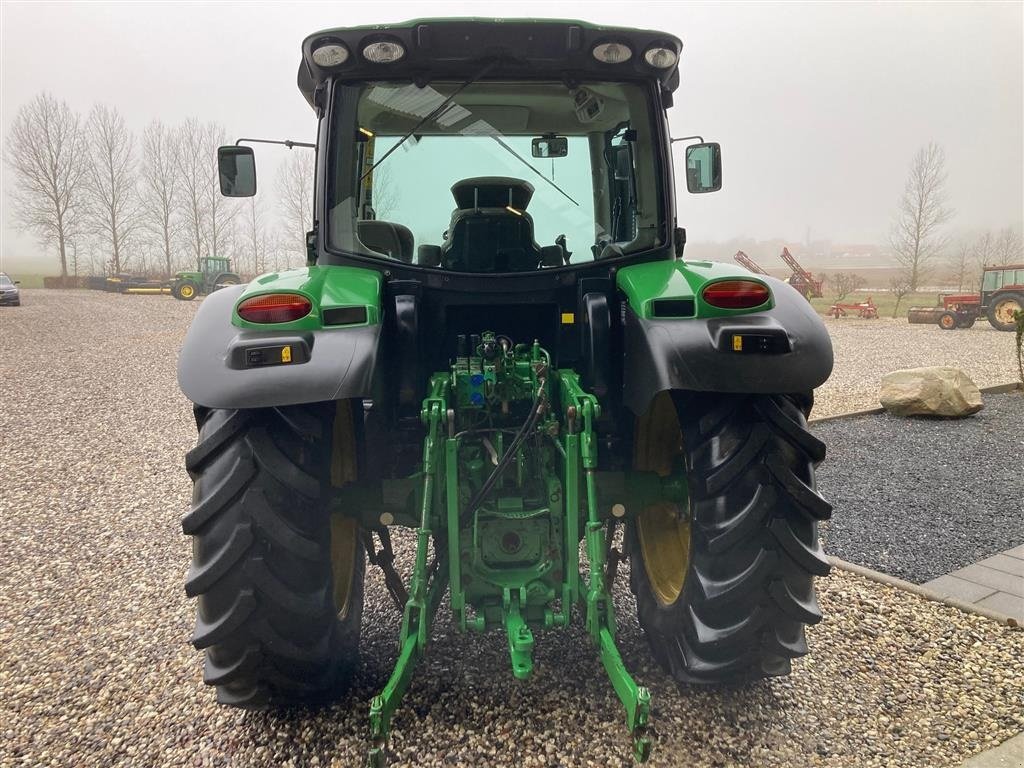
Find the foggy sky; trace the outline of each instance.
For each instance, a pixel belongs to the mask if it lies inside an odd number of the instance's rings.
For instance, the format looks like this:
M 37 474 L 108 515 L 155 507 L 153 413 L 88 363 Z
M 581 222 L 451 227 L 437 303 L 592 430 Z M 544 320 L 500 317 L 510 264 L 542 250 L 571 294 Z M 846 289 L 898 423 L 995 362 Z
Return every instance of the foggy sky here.
M 135 4 L 2 2 L 0 6 L 0 121 L 5 139 L 17 108 L 45 88 L 83 114 L 97 101 L 118 107 L 137 134 L 154 117 L 173 125 L 190 116 L 224 123 L 230 134 L 311 141 L 316 133 L 312 113 L 295 86 L 300 40 L 317 29 L 436 16 L 553 16 L 666 30 L 682 38 L 681 83 L 670 117 L 673 135 L 700 134 L 723 145 L 724 189 L 701 197 L 679 194 L 678 215 L 692 241 L 724 240 L 738 236 L 804 241 L 806 234 L 844 243 L 884 243 L 911 158 L 921 145 L 933 140 L 946 147 L 950 205 L 957 210 L 949 232 L 1021 226 L 1024 208 L 1024 9 L 1023 4 L 773 4 L 687 5 L 647 2 L 526 3 L 410 2 L 272 4 L 139 3 Z M 18 234 L 12 226 L 7 193 L 10 172 L 3 168 L 0 261 L 8 270 L 41 271 L 57 264 L 51 248 L 43 257 L 31 236 Z M 287 150 L 258 147 L 262 195 L 273 195 L 273 172 Z M 23 262 L 39 254 L 38 268 Z

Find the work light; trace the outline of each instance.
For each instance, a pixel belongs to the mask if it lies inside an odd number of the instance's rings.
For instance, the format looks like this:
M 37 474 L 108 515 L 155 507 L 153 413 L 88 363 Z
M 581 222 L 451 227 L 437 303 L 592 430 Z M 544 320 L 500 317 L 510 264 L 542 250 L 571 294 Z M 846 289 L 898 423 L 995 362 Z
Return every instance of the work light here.
M 595 59 L 604 63 L 615 64 L 626 62 L 632 57 L 632 51 L 628 46 L 621 43 L 613 42 L 607 42 L 596 45 L 593 49 L 592 53 Z
M 345 46 L 335 42 L 328 42 L 313 49 L 311 56 L 314 63 L 321 67 L 327 68 L 337 66 L 343 64 L 349 57 L 349 51 Z
M 659 46 L 655 46 L 644 52 L 644 59 L 649 65 L 658 69 L 665 69 L 673 66 L 676 62 L 678 57 L 675 51 L 669 48 Z
M 362 53 L 365 59 L 374 63 L 390 63 L 400 60 L 405 54 L 405 48 L 399 42 L 390 40 L 380 40 L 366 45 L 363 49 Z

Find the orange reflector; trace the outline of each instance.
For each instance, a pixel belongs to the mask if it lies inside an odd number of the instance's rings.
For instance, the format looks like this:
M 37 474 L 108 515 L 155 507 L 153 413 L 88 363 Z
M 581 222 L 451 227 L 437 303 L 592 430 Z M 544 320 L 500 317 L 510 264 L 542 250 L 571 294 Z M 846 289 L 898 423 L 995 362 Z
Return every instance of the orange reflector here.
M 715 307 L 727 309 L 750 309 L 768 302 L 770 295 L 769 289 L 764 285 L 758 282 L 746 280 L 728 280 L 710 284 L 703 289 L 702 294 L 704 301 Z
M 255 323 L 278 323 L 289 322 L 303 318 L 310 313 L 312 306 L 311 301 L 302 295 L 287 293 L 275 293 L 256 296 L 242 301 L 237 307 L 237 313 L 244 320 Z

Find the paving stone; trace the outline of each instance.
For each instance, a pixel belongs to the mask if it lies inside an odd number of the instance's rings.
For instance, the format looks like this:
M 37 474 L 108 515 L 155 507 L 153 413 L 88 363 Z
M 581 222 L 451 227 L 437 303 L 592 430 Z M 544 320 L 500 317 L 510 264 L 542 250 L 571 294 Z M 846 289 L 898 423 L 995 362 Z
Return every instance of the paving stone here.
M 978 564 L 1014 575 L 1024 577 L 1024 559 L 1020 559 L 1002 554 L 998 554 L 980 561 Z
M 1008 550 L 1002 554 L 1016 558 L 1020 559 L 1024 559 L 1024 545 L 1021 545 Z
M 963 763 L 962 768 L 1019 768 L 1024 765 L 1024 732 L 995 747 L 973 757 Z
M 970 603 L 974 603 L 983 598 L 996 593 L 996 589 L 949 575 L 945 575 L 925 583 L 923 586 L 936 592 L 945 597 L 953 597 Z
M 950 574 L 964 580 L 991 587 L 997 590 L 1007 592 L 1024 598 L 1024 577 L 1017 576 L 980 565 L 975 564 L 956 571 Z
M 1011 616 L 1024 621 L 1024 597 L 1014 595 L 1004 592 L 996 592 L 976 602 L 977 605 Z

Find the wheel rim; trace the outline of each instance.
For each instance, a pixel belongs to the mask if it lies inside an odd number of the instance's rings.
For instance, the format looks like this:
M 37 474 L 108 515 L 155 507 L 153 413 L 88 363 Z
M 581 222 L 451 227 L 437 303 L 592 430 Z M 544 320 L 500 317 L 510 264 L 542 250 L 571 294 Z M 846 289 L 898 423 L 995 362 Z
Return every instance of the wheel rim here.
M 180 295 L 185 298 L 191 298 L 194 294 L 194 288 L 190 285 L 183 285 L 180 289 Z
M 942 327 L 948 329 L 952 329 L 956 323 L 955 318 L 948 316 L 943 316 L 940 320 Z
M 339 619 L 344 619 L 348 613 L 351 595 L 356 553 L 357 520 L 332 514 L 331 523 L 331 556 L 335 610 Z
M 673 604 L 679 597 L 684 587 L 689 566 L 691 535 L 690 521 L 681 518 L 679 505 L 669 502 L 660 502 L 645 509 L 637 518 L 637 532 L 645 571 L 653 593 L 660 604 L 667 606 Z
M 331 519 L 331 559 L 335 609 L 339 619 L 345 619 L 349 609 L 357 551 L 358 524 L 355 519 L 334 513 Z M 343 400 L 337 403 L 332 436 L 331 477 L 331 486 L 339 488 L 356 479 L 355 447 L 355 437 L 352 420 L 351 401 Z
M 994 315 L 997 321 L 1002 324 L 1009 324 L 1014 322 L 1014 312 L 1021 310 L 1020 304 L 1015 299 L 1009 298 L 997 303 L 995 308 Z
M 675 502 L 661 501 L 648 506 L 636 516 L 635 524 L 640 552 L 649 584 L 656 599 L 663 606 L 671 605 L 678 599 L 684 588 L 690 563 L 691 539 L 691 525 L 687 515 Z M 647 413 L 638 420 L 635 441 L 634 465 L 637 470 L 655 472 L 664 477 L 680 470 L 679 458 L 683 451 L 682 434 L 675 406 L 669 393 L 663 391 L 655 399 Z

